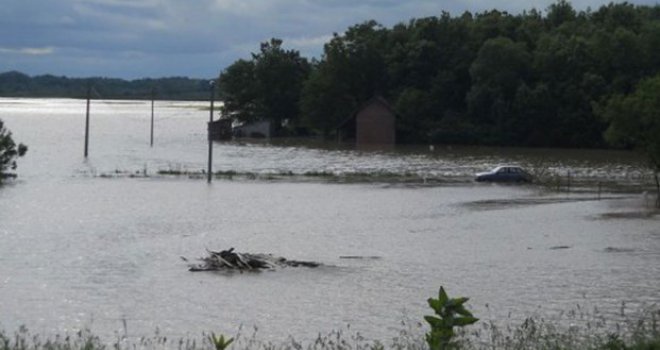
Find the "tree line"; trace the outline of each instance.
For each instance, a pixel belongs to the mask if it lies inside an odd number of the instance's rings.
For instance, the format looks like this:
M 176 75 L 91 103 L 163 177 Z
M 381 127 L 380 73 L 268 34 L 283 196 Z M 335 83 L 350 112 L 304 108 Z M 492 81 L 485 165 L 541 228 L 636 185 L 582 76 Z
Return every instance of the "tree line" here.
M 156 99 L 181 100 L 205 100 L 209 98 L 209 80 L 195 79 L 184 77 L 174 77 L 154 79 L 141 79 L 129 81 L 121 79 L 96 77 L 90 78 L 72 78 L 50 75 L 41 75 L 32 77 L 20 72 L 13 71 L 0 74 L 0 96 L 7 97 L 47 97 L 82 98 L 86 97 L 88 87 L 94 87 L 94 98 L 119 99 L 150 99 L 154 92 Z
M 559 0 L 542 12 L 534 9 L 515 15 L 496 10 L 452 16 L 446 13 L 431 17 L 415 19 L 387 28 L 372 20 L 349 27 L 343 34 L 336 34 L 325 44 L 322 56 L 316 60 L 302 57 L 298 51 L 285 49 L 280 38 L 262 43 L 258 52 L 229 66 L 219 76 L 219 85 L 223 95 L 225 114 L 241 121 L 272 120 L 282 134 L 314 134 L 332 137 L 338 125 L 366 101 L 378 94 L 387 99 L 397 113 L 397 141 L 403 143 L 444 143 L 557 147 L 605 147 L 617 132 L 605 132 L 611 127 L 620 129 L 612 111 L 622 105 L 614 102 L 634 93 L 641 82 L 659 76 L 660 62 L 660 6 L 637 6 L 627 3 L 610 4 L 595 10 L 576 11 L 568 1 Z M 618 139 L 616 145 L 631 146 L 633 142 Z

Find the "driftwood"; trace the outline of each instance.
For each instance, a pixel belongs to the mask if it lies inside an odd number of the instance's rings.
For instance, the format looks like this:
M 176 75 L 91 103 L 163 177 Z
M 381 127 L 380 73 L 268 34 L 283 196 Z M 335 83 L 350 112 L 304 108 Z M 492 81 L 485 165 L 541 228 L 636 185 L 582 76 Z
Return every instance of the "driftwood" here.
M 255 271 L 273 269 L 280 267 L 317 267 L 321 265 L 315 262 L 288 260 L 282 257 L 275 257 L 269 254 L 251 254 L 234 252 L 234 247 L 228 250 L 216 251 L 207 250 L 208 256 L 198 259 L 203 262 L 200 264 L 189 264 L 189 271 L 195 272 L 204 271 L 217 271 L 226 270 L 249 271 Z M 188 259 L 183 258 L 185 262 Z

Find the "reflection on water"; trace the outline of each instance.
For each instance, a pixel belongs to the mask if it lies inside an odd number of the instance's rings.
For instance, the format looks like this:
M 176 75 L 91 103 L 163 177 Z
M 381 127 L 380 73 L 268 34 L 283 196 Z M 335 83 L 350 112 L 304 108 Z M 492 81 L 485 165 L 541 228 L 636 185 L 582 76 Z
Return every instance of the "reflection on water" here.
M 206 129 L 207 114 L 202 108 L 206 104 L 195 102 L 156 102 L 155 147 L 149 148 L 150 124 L 150 101 L 92 101 L 89 160 L 82 162 L 85 108 L 83 100 L 32 100 L 0 99 L 0 108 L 3 118 L 18 140 L 30 145 L 30 155 L 21 161 L 21 176 L 60 176 L 147 172 L 153 174 L 161 170 L 187 171 L 194 172 L 206 169 L 207 152 Z M 395 150 L 382 150 L 362 151 L 334 143 L 309 140 L 274 140 L 270 142 L 247 142 L 243 141 L 214 143 L 214 170 L 244 173 L 269 174 L 287 173 L 300 174 L 311 172 L 337 174 L 387 173 L 428 178 L 443 178 L 471 180 L 476 172 L 487 170 L 501 164 L 513 163 L 522 165 L 538 175 L 552 174 L 577 179 L 594 179 L 606 181 L 648 182 L 650 174 L 643 160 L 628 152 L 606 152 L 594 150 L 559 150 L 440 146 L 398 146 Z
M 532 187 L 485 185 L 464 181 L 452 186 L 398 185 L 383 183 L 347 183 L 246 181 L 218 180 L 211 184 L 182 177 L 104 178 L 89 175 L 117 172 L 156 172 L 162 169 L 200 170 L 206 168 L 206 113 L 195 103 L 158 102 L 155 145 L 149 148 L 149 102 L 93 102 L 89 160 L 83 160 L 84 101 L 0 99 L 0 114 L 18 141 L 28 144 L 29 152 L 19 163 L 19 179 L 0 189 L 0 326 L 12 330 L 23 324 L 39 332 L 55 333 L 86 326 L 107 337 L 123 331 L 124 320 L 131 336 L 150 335 L 157 329 L 169 336 L 198 335 L 202 330 L 233 334 L 239 327 L 256 325 L 264 338 L 283 339 L 290 334 L 303 339 L 348 325 L 370 338 L 389 339 L 404 317 L 419 320 L 428 312 L 425 301 L 443 284 L 452 294 L 470 296 L 476 315 L 484 319 L 513 317 L 514 322 L 540 310 L 550 314 L 574 308 L 577 303 L 615 312 L 623 300 L 631 307 L 660 302 L 660 228 L 658 216 L 630 218 L 625 214 L 644 206 L 645 199 L 635 194 L 616 195 L 604 193 L 600 201 L 592 195 L 564 193 L 549 196 Z M 362 152 L 333 145 L 287 140 L 276 144 L 231 142 L 214 144 L 215 169 L 260 173 L 323 171 L 338 173 L 389 172 L 422 176 L 471 177 L 473 173 L 501 163 L 536 164 L 560 172 L 568 169 L 581 176 L 633 179 L 645 176 L 639 161 L 624 152 L 526 150 L 479 148 L 398 148 L 393 151 Z M 219 250 L 233 247 L 243 252 L 264 253 L 324 263 L 319 269 L 287 269 L 255 274 L 190 273 L 181 256 L 192 258 L 205 255 L 205 249 Z

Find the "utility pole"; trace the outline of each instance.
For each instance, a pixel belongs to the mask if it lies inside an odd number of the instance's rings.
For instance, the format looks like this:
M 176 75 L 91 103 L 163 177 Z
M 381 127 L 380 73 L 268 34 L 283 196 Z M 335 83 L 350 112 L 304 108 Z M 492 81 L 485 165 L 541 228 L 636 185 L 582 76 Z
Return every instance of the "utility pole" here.
M 207 182 L 210 184 L 212 180 L 212 160 L 213 142 L 211 136 L 211 130 L 213 119 L 214 106 L 215 86 L 215 82 L 216 81 L 212 80 L 209 82 L 210 86 L 210 108 L 209 123 L 207 128 L 208 134 L 208 163 Z
M 154 133 L 154 103 L 155 97 L 156 91 L 155 93 L 155 88 L 152 88 L 151 95 L 151 123 L 150 142 L 150 147 L 153 147 Z
M 87 158 L 88 156 L 89 133 L 90 111 L 91 88 L 91 83 L 87 88 L 86 114 L 85 133 L 84 153 L 84 157 Z

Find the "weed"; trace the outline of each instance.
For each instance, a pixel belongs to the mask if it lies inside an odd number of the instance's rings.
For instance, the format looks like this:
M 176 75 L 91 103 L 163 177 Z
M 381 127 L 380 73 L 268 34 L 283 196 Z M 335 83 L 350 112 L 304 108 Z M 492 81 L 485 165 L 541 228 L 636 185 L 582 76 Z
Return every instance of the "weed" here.
M 455 335 L 454 327 L 462 327 L 476 323 L 479 320 L 473 316 L 463 305 L 470 299 L 464 297 L 454 298 L 449 298 L 442 285 L 439 291 L 438 299 L 429 298 L 428 303 L 438 317 L 434 316 L 424 316 L 425 320 L 431 325 L 431 331 L 426 334 L 426 340 L 431 350 L 440 350 L 453 349 L 457 348 L 457 344 L 452 341 Z
M 221 334 L 219 337 L 214 334 L 216 333 L 212 333 L 208 338 L 214 347 L 215 350 L 224 350 L 228 348 L 228 347 L 234 340 L 233 338 L 229 338 L 225 339 L 224 335 Z

